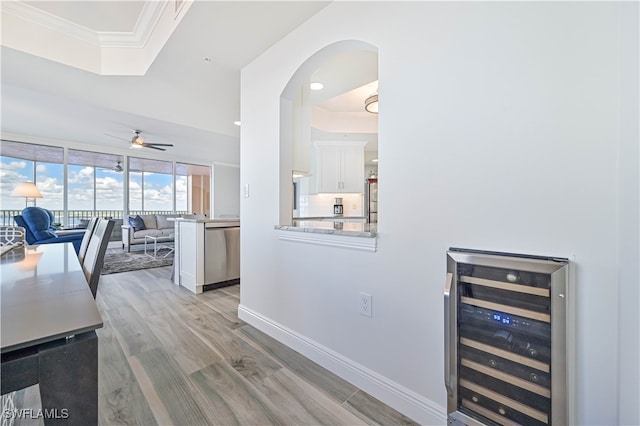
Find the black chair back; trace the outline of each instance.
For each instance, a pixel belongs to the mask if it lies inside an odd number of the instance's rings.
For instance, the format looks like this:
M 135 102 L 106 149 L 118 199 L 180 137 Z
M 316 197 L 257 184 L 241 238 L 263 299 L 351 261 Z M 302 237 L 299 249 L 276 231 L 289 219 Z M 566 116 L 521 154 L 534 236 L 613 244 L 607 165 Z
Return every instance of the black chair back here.
M 102 219 L 98 219 L 94 231 L 91 236 L 84 258 L 82 266 L 89 286 L 95 300 L 101 271 L 104 263 L 104 259 L 111 233 L 115 224 L 115 220 Z

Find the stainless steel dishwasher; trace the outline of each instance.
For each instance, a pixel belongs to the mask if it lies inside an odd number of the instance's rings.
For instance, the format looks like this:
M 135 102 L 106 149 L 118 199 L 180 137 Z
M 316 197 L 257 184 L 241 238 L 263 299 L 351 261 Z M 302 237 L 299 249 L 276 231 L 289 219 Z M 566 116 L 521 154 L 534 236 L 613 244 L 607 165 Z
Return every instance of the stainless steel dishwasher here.
M 205 282 L 204 289 L 219 287 L 239 283 L 240 275 L 240 226 L 227 226 L 219 224 L 207 224 L 205 231 L 205 250 L 204 254 L 205 260 Z

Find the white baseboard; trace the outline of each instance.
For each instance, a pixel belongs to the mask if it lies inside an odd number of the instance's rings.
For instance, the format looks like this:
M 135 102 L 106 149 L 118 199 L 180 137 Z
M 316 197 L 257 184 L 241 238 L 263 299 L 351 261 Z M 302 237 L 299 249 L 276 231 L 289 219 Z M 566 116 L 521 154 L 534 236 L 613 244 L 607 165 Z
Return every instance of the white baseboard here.
M 446 409 L 438 404 L 349 359 L 322 345 L 281 325 L 242 305 L 239 305 L 238 312 L 239 318 L 263 332 L 307 357 L 350 383 L 366 392 L 415 421 L 425 425 L 446 425 Z

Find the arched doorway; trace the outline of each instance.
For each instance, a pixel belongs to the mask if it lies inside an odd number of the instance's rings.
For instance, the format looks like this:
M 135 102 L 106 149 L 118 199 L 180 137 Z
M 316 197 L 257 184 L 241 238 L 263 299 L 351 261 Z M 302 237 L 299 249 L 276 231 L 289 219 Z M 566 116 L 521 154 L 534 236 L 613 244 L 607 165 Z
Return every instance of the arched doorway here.
M 378 92 L 378 53 L 376 48 L 369 43 L 353 40 L 347 40 L 332 44 L 322 49 L 305 61 L 292 76 L 282 93 L 280 106 L 281 188 L 292 188 L 281 192 L 280 213 L 281 223 L 290 223 L 294 218 L 323 217 L 334 215 L 334 198 L 344 199 L 344 220 L 368 220 L 369 200 L 367 177 L 378 175 L 378 115 L 365 110 L 365 101 Z M 349 147 L 349 164 L 336 166 L 349 173 L 349 178 L 340 178 L 336 185 L 321 185 L 320 178 L 326 183 L 326 175 L 332 179 L 334 169 L 324 173 L 320 157 L 325 145 L 332 145 L 330 155 Z M 329 167 L 336 167 L 332 159 Z M 353 156 L 351 146 L 357 152 Z M 319 147 L 320 140 L 324 145 Z

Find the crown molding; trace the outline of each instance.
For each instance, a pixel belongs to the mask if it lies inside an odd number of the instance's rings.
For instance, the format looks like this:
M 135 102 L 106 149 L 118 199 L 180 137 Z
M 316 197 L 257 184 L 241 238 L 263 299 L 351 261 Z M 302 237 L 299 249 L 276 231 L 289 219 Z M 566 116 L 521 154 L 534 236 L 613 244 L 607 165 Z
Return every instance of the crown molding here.
M 2 4 L 2 14 L 9 14 L 29 22 L 66 35 L 92 44 L 99 45 L 97 33 L 87 28 L 34 7 L 20 1 L 4 1 Z
M 144 47 L 151 36 L 162 16 L 169 2 L 146 1 L 136 23 L 134 31 L 130 33 L 112 32 L 97 32 L 101 47 L 133 47 L 140 48 Z
M 132 32 L 97 32 L 75 23 L 32 6 L 20 1 L 3 1 L 1 7 L 2 13 L 11 15 L 48 29 L 100 47 L 130 47 L 141 48 L 145 46 L 169 2 L 145 1 L 142 11 Z

